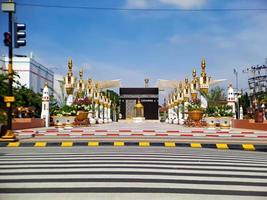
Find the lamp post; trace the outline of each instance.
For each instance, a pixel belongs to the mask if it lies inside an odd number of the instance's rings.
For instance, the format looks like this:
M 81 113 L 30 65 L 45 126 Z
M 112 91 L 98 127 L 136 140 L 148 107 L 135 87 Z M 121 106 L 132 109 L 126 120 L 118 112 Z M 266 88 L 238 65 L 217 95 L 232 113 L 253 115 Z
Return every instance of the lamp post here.
M 2 11 L 8 13 L 8 21 L 9 33 L 8 52 L 9 61 L 8 62 L 8 94 L 4 98 L 5 103 L 8 110 L 7 115 L 8 113 L 7 127 L 7 131 L 1 140 L 8 141 L 12 141 L 16 140 L 15 134 L 13 133 L 12 128 L 12 104 L 15 100 L 13 93 L 12 85 L 13 81 L 13 14 L 15 13 L 16 7 L 15 3 L 10 0 L 8 1 L 10 2 L 4 2 L 1 4 L 2 8 Z
M 238 92 L 238 72 L 235 68 L 233 71 L 236 78 L 236 88 Z

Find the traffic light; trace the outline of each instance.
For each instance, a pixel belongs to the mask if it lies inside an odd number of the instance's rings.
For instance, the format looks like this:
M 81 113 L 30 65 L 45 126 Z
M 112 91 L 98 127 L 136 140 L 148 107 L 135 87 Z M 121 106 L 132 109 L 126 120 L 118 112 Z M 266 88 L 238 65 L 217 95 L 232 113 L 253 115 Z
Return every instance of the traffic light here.
M 14 45 L 15 43 L 15 48 L 18 48 L 22 46 L 26 46 L 26 42 L 25 37 L 26 39 L 26 34 L 25 29 L 26 31 L 26 25 L 21 23 L 15 23 L 14 32 L 15 30 L 15 36 L 14 40 L 15 38 Z
M 5 46 L 9 47 L 11 44 L 11 40 L 12 42 L 11 38 L 11 34 L 9 32 L 5 32 L 4 35 L 4 41 L 3 39 Z

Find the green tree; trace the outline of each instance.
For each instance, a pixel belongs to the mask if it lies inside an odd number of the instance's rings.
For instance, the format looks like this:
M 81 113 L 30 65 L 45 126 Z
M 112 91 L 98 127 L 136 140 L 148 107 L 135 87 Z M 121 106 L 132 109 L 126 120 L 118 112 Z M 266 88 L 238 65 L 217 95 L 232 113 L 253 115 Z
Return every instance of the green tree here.
M 207 93 L 203 93 L 205 92 L 200 91 L 200 94 L 207 100 L 208 106 L 208 107 L 211 106 L 215 106 L 225 103 L 226 97 L 224 91 L 224 89 L 219 87 L 220 86 L 218 86 L 213 88 Z

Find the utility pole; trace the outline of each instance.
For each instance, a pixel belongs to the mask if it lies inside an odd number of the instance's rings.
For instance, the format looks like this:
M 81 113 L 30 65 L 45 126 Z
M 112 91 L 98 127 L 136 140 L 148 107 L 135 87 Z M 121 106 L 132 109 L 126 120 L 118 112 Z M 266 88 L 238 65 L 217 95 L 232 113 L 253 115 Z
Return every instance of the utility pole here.
M 8 50 L 8 94 L 4 98 L 5 104 L 6 102 L 8 120 L 7 121 L 7 131 L 4 136 L 2 136 L 1 140 L 6 141 L 12 141 L 16 140 L 15 134 L 13 133 L 12 128 L 12 104 L 15 100 L 14 96 L 13 95 L 13 90 L 12 86 L 13 82 L 13 15 L 15 12 L 15 3 L 10 0 L 8 1 L 10 2 L 3 2 L 2 5 L 2 11 L 8 13 L 8 30 L 10 38 L 9 37 Z

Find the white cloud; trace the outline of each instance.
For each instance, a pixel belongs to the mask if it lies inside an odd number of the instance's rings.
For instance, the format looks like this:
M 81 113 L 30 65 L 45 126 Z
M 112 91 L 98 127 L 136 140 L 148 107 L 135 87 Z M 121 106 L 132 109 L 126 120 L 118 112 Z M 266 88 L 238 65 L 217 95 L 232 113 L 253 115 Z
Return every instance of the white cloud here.
M 127 8 L 146 8 L 148 5 L 148 1 L 146 0 L 127 0 L 126 5 Z
M 199 7 L 203 5 L 208 1 L 206 0 L 127 0 L 126 5 L 127 8 L 146 8 L 150 7 L 169 6 L 173 6 L 182 8 L 187 9 L 197 7 Z
M 157 0 L 161 3 L 167 5 L 173 6 L 177 6 L 182 8 L 186 8 L 189 9 L 187 8 L 199 7 L 205 4 L 206 2 L 206 0 Z

